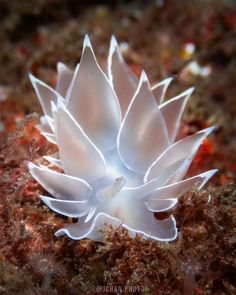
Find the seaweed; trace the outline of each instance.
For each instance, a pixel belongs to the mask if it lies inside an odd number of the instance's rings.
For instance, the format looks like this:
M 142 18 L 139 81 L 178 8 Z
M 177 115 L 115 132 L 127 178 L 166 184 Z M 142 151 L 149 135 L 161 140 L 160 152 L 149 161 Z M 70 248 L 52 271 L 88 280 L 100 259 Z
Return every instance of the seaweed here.
M 235 103 L 236 87 L 234 79 L 236 73 L 235 60 L 235 5 L 230 1 L 197 1 L 150 1 L 149 5 L 141 1 L 118 1 L 111 6 L 98 1 L 94 5 L 71 8 L 76 2 L 41 1 L 32 1 L 33 10 L 26 5 L 18 6 L 11 1 L 1 3 L 4 24 L 1 28 L 0 75 L 0 111 L 3 128 L 0 137 L 0 294 L 102 294 L 216 294 L 236 294 L 235 235 L 236 221 L 235 216 L 236 188 L 234 183 L 236 179 L 235 134 Z M 218 125 L 216 131 L 202 146 L 190 170 L 190 175 L 215 166 L 219 171 L 206 189 L 200 192 L 189 192 L 180 197 L 179 205 L 170 213 L 175 215 L 179 232 L 178 239 L 170 243 L 161 243 L 143 239 L 140 235 L 132 240 L 122 226 L 116 229 L 107 226 L 105 243 L 97 243 L 89 240 L 73 241 L 65 237 L 56 238 L 53 233 L 64 225 L 73 221 L 48 210 L 37 195 L 45 193 L 40 185 L 30 177 L 27 167 L 29 161 L 46 164 L 41 156 L 58 152 L 56 147 L 46 142 L 34 127 L 38 123 L 40 110 L 26 74 L 32 72 L 53 85 L 55 81 L 55 65 L 58 60 L 62 60 L 72 67 L 78 61 L 84 32 L 89 32 L 96 52 L 103 64 L 110 33 L 116 34 L 119 40 L 125 42 L 123 48 L 126 60 L 136 73 L 140 73 L 140 65 L 144 64 L 153 81 L 175 74 L 178 83 L 173 83 L 167 97 L 191 85 L 196 85 L 196 91 L 187 108 L 180 136 L 191 134 L 212 124 Z M 185 70 L 191 61 L 197 61 L 200 66 L 210 65 L 212 74 L 202 78 Z M 195 45 L 195 52 L 189 56 L 182 53 L 188 41 Z

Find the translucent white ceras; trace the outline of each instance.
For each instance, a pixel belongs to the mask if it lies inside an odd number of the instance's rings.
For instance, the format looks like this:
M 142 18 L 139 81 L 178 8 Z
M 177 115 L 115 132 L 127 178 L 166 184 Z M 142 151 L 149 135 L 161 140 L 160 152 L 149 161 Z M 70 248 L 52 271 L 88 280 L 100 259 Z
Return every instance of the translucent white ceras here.
M 64 173 L 59 173 L 44 166 L 38 166 L 29 162 L 29 169 L 32 175 L 53 197 L 41 196 L 42 201 L 53 210 L 65 216 L 78 218 L 77 222 L 69 225 L 57 231 L 56 236 L 66 234 L 73 239 L 89 238 L 100 241 L 103 239 L 104 225 L 123 226 L 128 229 L 130 236 L 140 233 L 145 237 L 163 241 L 173 241 L 177 236 L 176 222 L 172 215 L 164 220 L 159 220 L 154 217 L 154 212 L 168 211 L 177 205 L 179 195 L 186 191 L 194 189 L 199 190 L 217 170 L 211 170 L 187 179 L 183 179 L 200 145 L 213 128 L 208 128 L 179 141 L 175 142 L 182 114 L 187 101 L 193 90 L 193 87 L 164 103 L 163 100 L 166 90 L 172 79 L 168 78 L 151 87 L 146 75 L 143 71 L 139 80 L 124 62 L 114 36 L 111 40 L 108 62 L 108 68 L 104 73 L 97 62 L 88 37 L 85 36 L 81 61 L 73 72 L 62 63 L 58 63 L 58 77 L 55 90 L 30 74 L 30 77 L 44 111 L 44 115 L 41 119 L 41 124 L 37 126 L 44 136 L 57 145 L 59 150 L 59 158 L 45 157 L 52 164 L 61 167 Z

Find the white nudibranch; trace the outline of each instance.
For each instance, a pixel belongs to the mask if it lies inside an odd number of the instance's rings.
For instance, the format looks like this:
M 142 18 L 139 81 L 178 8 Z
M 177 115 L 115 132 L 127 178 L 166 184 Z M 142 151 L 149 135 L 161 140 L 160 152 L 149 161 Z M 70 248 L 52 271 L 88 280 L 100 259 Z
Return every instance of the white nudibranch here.
M 105 223 L 115 227 L 123 225 L 132 237 L 138 232 L 145 238 L 150 238 L 161 241 L 173 241 L 177 236 L 176 222 L 172 215 L 164 220 L 159 220 L 154 217 L 154 212 L 168 211 L 175 207 L 181 194 L 189 190 L 199 190 L 215 174 L 216 170 L 211 170 L 183 180 L 186 173 L 201 143 L 212 131 L 213 127 L 205 129 L 181 140 L 175 142 L 184 108 L 194 88 L 191 88 L 173 98 L 163 102 L 167 88 L 172 79 L 168 78 L 153 86 L 150 85 L 146 75 L 143 71 L 139 80 L 123 60 L 114 36 L 111 39 L 108 61 L 108 68 L 104 72 L 98 64 L 88 37 L 85 36 L 81 60 L 74 72 L 59 61 L 57 68 L 58 76 L 55 90 L 30 74 L 31 81 L 41 104 L 44 114 L 41 118 L 41 124 L 36 126 L 49 141 L 57 145 L 59 152 L 58 159 L 51 156 L 44 157 L 50 163 L 61 168 L 65 173 L 60 173 L 46 167 L 29 163 L 29 172 L 52 197 L 41 196 L 42 201 L 50 208 L 56 212 L 69 217 L 79 218 L 77 222 L 56 231 L 57 236 L 65 234 L 74 239 L 90 238 L 99 241 L 103 241 Z

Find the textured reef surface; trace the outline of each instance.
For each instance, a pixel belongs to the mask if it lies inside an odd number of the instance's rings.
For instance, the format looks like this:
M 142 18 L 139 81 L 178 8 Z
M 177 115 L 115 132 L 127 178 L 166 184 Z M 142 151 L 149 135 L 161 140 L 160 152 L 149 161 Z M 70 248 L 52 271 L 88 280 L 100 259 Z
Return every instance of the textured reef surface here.
M 0 229 L 0 294 L 119 294 L 121 290 L 125 294 L 236 294 L 235 280 L 236 272 L 235 257 L 236 235 L 236 185 L 236 82 L 236 7 L 233 1 L 148 1 L 113 1 L 109 6 L 103 1 L 94 1 L 88 6 L 85 1 L 59 0 L 8 1 L 2 0 L 0 4 L 0 42 Z M 131 69 L 139 76 L 143 66 L 152 83 L 170 76 L 175 78 L 167 92 L 167 99 L 192 86 L 197 87 L 187 105 L 179 138 L 216 124 L 216 130 L 202 145 L 190 168 L 187 177 L 212 168 L 220 169 L 205 189 L 199 192 L 191 191 L 181 196 L 178 206 L 172 212 L 155 214 L 157 219 L 164 219 L 171 213 L 175 216 L 179 233 L 177 240 L 170 243 L 145 240 L 138 236 L 132 240 L 124 228 L 113 229 L 108 226 L 104 229 L 105 244 L 88 240 L 74 241 L 65 237 L 55 238 L 54 231 L 76 220 L 64 217 L 49 210 L 38 197 L 47 192 L 30 176 L 27 166 L 28 162 L 35 162 L 51 167 L 41 156 L 57 153 L 57 148 L 45 140 L 35 128 L 42 113 L 28 77 L 29 71 L 52 86 L 56 83 L 56 63 L 60 60 L 73 68 L 80 58 L 84 33 L 89 33 L 101 66 L 105 62 L 111 34 L 115 34 L 121 46 L 122 52 Z

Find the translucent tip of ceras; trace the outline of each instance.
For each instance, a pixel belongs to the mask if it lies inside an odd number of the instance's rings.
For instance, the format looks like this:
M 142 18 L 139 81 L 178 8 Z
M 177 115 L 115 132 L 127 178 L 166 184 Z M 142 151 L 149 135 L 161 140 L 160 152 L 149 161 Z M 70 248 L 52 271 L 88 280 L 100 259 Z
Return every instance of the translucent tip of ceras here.
M 158 84 L 163 85 L 164 84 L 168 86 L 174 79 L 176 77 L 169 77 L 165 79 L 161 82 Z
M 143 83 L 144 82 L 148 82 L 148 78 L 146 72 L 143 70 L 142 70 L 140 78 L 140 82 Z
M 60 72 L 64 71 L 65 69 L 65 71 L 69 69 L 68 68 L 64 63 L 59 61 L 57 64 L 57 71 Z
M 187 90 L 182 93 L 182 95 L 190 95 L 194 92 L 195 88 L 194 86 L 191 87 L 187 89 Z
M 216 126 L 212 126 L 207 128 L 206 128 L 198 132 L 198 133 L 202 133 L 206 134 L 207 137 L 209 135 L 215 130 Z
M 86 34 L 84 40 L 83 44 L 83 48 L 90 47 L 91 49 L 91 44 L 88 34 Z
M 33 85 L 40 80 L 36 78 L 33 74 L 29 73 L 28 76 L 30 80 Z
M 167 89 L 169 85 L 174 79 L 174 77 L 169 77 L 165 79 L 160 82 L 157 83 L 151 86 L 151 89 L 154 90 L 159 87 L 161 86 L 163 87 L 164 85 L 166 89 Z
M 105 201 L 110 199 L 116 195 L 118 193 L 119 193 L 125 184 L 125 180 L 124 177 L 121 176 L 121 177 L 115 179 L 111 186 L 109 186 L 101 190 L 97 193 L 97 198 L 101 201 Z
M 110 43 L 109 54 L 108 58 L 108 62 L 110 65 L 111 68 L 112 58 L 115 53 L 116 54 L 120 61 L 124 63 L 124 59 L 120 51 L 118 43 L 115 36 L 113 35 L 112 35 Z
M 113 52 L 118 48 L 118 44 L 116 39 L 114 35 L 112 35 L 110 43 L 110 51 Z

